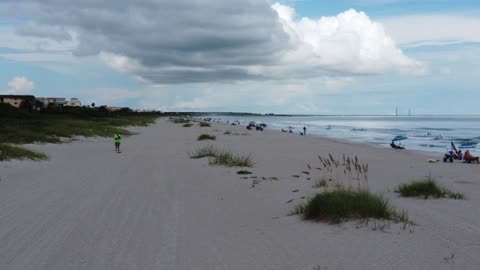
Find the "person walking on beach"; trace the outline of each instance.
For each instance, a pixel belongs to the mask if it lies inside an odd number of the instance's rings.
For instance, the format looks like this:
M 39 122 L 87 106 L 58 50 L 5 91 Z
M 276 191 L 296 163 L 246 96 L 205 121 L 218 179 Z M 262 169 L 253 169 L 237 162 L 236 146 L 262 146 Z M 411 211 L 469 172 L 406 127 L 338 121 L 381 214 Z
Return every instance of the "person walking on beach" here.
M 304 132 L 303 135 L 306 135 L 306 129 L 307 129 L 305 125 L 303 128 Z
M 119 133 L 120 132 L 116 132 L 114 136 L 115 146 L 115 150 L 116 152 L 120 152 L 120 149 L 121 137 Z

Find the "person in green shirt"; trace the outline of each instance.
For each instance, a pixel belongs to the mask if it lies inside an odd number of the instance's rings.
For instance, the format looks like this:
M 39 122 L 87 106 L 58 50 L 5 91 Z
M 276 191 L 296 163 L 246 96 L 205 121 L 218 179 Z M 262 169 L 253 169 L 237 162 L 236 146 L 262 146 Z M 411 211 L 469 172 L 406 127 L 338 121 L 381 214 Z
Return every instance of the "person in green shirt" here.
M 121 137 L 118 131 L 117 134 L 116 132 L 114 136 L 115 146 L 115 150 L 116 152 L 120 152 L 120 149 Z

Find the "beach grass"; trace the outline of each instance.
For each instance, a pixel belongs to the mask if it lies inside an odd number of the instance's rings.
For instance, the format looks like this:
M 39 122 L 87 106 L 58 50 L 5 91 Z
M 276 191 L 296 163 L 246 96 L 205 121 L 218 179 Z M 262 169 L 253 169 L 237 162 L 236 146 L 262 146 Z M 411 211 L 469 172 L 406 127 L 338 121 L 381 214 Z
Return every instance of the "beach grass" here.
M 211 124 L 206 122 L 199 122 L 199 126 L 202 127 L 211 127 Z
M 198 136 L 197 140 L 199 141 L 204 140 L 216 140 L 216 136 L 207 134 L 200 134 L 202 135 Z
M 227 150 L 219 150 L 212 146 L 206 146 L 196 150 L 190 154 L 190 158 L 196 159 L 205 157 L 209 157 L 209 165 L 218 165 L 230 167 L 253 167 L 254 163 L 249 155 L 245 156 L 240 155 L 236 155 L 231 152 Z
M 63 139 L 77 136 L 94 137 L 92 136 L 106 137 L 111 137 L 117 132 L 123 135 L 132 135 L 133 133 L 125 129 L 126 126 L 147 126 L 155 122 L 160 115 L 156 113 L 148 113 L 134 112 L 127 108 L 114 112 L 107 111 L 106 107 L 92 108 L 80 107 L 48 108 L 33 112 L 18 109 L 6 104 L 0 104 L 0 142 L 7 144 L 51 143 L 60 143 L 66 141 Z M 22 153 L 35 159 L 42 159 L 44 158 L 23 152 Z M 8 147 L 7 151 L 11 153 L 13 149 Z M 22 152 L 17 150 L 12 153 Z
M 21 144 L 38 142 L 47 143 L 60 143 L 62 138 L 70 138 L 74 136 L 80 136 L 91 137 L 95 136 L 104 137 L 109 137 L 118 132 L 123 135 L 131 135 L 133 133 L 121 127 L 130 126 L 143 126 L 154 121 L 142 121 L 145 119 L 137 119 L 129 117 L 124 119 L 77 119 L 59 116 L 54 117 L 26 119 L 19 121 L 13 121 L 8 119 L 0 124 L 0 141 L 10 143 Z
M 319 179 L 315 182 L 314 187 L 315 188 L 321 188 L 326 187 L 328 186 L 328 182 L 326 178 L 323 178 Z
M 217 155 L 210 159 L 209 162 L 210 165 L 220 165 L 230 167 L 253 167 L 254 165 L 253 161 L 249 155 L 246 156 L 236 155 L 231 152 L 227 150 L 225 150 L 218 152 Z
M 429 197 L 436 198 L 445 198 L 460 199 L 464 199 L 464 195 L 460 193 L 455 193 L 439 185 L 435 180 L 430 177 L 426 179 L 420 180 L 415 180 L 409 183 L 403 184 L 397 187 L 397 192 L 403 197 L 422 197 L 427 200 Z
M 239 170 L 241 171 L 237 171 L 237 174 L 241 175 L 245 175 L 252 174 L 252 172 L 245 170 Z
M 48 159 L 48 158 L 45 154 L 29 150 L 22 147 L 10 145 L 8 144 L 0 144 L 0 161 L 3 161 L 15 159 L 21 159 L 40 160 L 44 160 Z
M 308 220 L 321 221 L 331 223 L 339 223 L 350 220 L 359 219 L 371 219 L 369 218 L 391 220 L 405 222 L 409 222 L 406 212 L 399 213 L 389 206 L 389 201 L 379 195 L 373 194 L 366 190 L 358 190 L 339 188 L 332 191 L 323 192 L 316 195 L 307 202 L 297 205 L 292 212 L 292 214 L 301 214 L 304 219 Z
M 196 159 L 200 158 L 209 157 L 214 157 L 218 155 L 219 151 L 215 147 L 211 146 L 207 146 L 196 150 L 192 153 L 190 153 L 190 158 Z
M 232 131 L 230 130 L 228 130 L 224 132 L 224 135 L 231 135 L 232 133 Z
M 19 110 L 18 114 L 8 113 L 4 113 L 3 108 L 0 106 L 0 140 L 2 143 L 25 144 L 38 142 L 43 143 L 60 143 L 62 138 L 70 138 L 74 136 L 81 136 L 90 137 L 94 136 L 109 137 L 118 132 L 123 135 L 131 135 L 133 133 L 123 128 L 129 126 L 146 126 L 155 122 L 159 115 L 149 114 L 114 114 L 100 113 L 81 108 L 76 111 L 54 112 L 23 113 Z
M 181 126 L 183 127 L 191 127 L 194 125 L 191 123 L 187 123 L 183 125 Z

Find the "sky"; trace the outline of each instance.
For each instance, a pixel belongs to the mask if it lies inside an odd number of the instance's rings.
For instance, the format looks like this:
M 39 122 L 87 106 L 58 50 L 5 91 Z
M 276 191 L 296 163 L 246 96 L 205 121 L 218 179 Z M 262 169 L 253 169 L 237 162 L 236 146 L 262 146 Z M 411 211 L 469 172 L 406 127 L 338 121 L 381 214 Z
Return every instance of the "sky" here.
M 79 0 L 74 2 L 66 0 L 1 0 L 0 8 L 0 94 L 32 94 L 39 97 L 79 97 L 83 104 L 91 104 L 171 111 L 203 111 L 301 114 L 393 114 L 397 107 L 400 114 L 459 114 L 480 114 L 480 15 L 480 2 L 472 0 L 263 0 L 202 0 Z

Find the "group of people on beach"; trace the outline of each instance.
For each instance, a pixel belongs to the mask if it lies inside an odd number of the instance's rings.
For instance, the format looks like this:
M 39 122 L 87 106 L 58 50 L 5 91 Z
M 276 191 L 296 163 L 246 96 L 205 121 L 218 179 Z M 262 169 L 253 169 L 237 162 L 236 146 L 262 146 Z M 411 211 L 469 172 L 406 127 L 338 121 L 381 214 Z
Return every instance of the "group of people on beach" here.
M 284 132 L 293 133 L 293 127 L 289 127 L 287 131 L 287 129 L 283 129 L 282 127 L 281 131 Z M 303 134 L 300 130 L 299 133 L 301 136 L 306 135 L 306 131 L 307 129 L 305 125 L 303 128 Z
M 254 127 L 256 130 L 257 131 L 263 131 L 264 127 L 263 129 L 263 126 L 257 123 L 258 124 L 249 123 L 251 124 L 248 124 L 246 128 L 249 130 L 252 130 Z
M 446 162 L 448 161 L 453 162 L 453 160 L 463 160 L 464 163 L 475 163 L 480 164 L 480 158 L 477 156 L 473 156 L 468 149 L 467 149 L 463 155 L 461 150 L 456 151 L 452 150 L 448 151 L 444 156 L 443 161 Z

